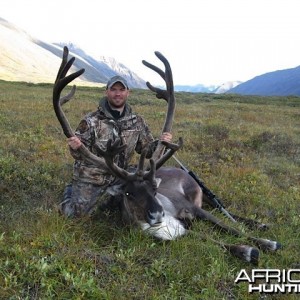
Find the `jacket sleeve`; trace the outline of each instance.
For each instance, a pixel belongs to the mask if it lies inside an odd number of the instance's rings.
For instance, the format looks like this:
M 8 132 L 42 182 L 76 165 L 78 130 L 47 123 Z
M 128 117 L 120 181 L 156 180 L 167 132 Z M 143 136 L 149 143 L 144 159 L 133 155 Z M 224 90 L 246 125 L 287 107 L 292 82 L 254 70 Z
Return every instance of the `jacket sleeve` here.
M 155 150 L 157 146 L 158 142 L 158 140 L 155 140 L 148 126 L 142 117 L 139 117 L 139 121 L 141 128 L 141 129 L 138 141 L 135 149 L 138 154 L 141 154 L 142 150 L 146 147 L 148 146 L 147 158 L 150 158 Z
M 88 149 L 90 149 L 92 144 L 92 132 L 91 127 L 89 124 L 88 119 L 85 119 L 81 120 L 77 128 L 76 129 L 75 134 Z M 77 150 L 73 150 L 72 148 L 68 148 L 70 149 L 70 152 L 73 158 L 77 160 L 81 160 L 82 159 L 80 154 L 79 154 Z

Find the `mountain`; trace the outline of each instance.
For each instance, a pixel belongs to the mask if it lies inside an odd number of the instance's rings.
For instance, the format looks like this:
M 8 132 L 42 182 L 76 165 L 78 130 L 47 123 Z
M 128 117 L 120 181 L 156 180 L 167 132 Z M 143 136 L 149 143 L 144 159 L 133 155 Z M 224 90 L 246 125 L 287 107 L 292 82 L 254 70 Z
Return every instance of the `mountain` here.
M 76 59 L 70 71 L 73 72 L 84 67 L 85 73 L 75 80 L 75 83 L 83 85 L 94 85 L 103 86 L 109 78 L 115 75 L 120 75 L 126 78 L 129 84 L 130 88 L 138 88 L 147 89 L 145 81 L 127 67 L 113 58 L 100 56 L 96 59 L 77 46 L 71 43 L 65 44 L 60 43 L 50 44 L 34 38 L 24 31 L 5 20 L 0 17 L 0 79 L 11 81 L 22 81 L 36 83 L 46 82 L 47 83 L 53 83 L 60 65 L 63 51 L 63 46 L 67 45 L 70 51 L 70 56 L 74 56 Z M 275 95 L 279 96 L 296 95 L 300 96 L 300 65 L 296 68 L 281 70 L 263 74 L 243 83 L 237 81 L 227 82 L 220 86 L 199 84 L 191 86 L 187 85 L 174 85 L 175 91 L 180 91 L 196 93 L 228 93 L 250 95 L 254 95 L 271 96 Z
M 42 82 L 53 82 L 56 77 L 57 70 L 60 64 L 60 59 L 49 52 L 37 46 L 31 37 L 27 33 L 4 20 L 5 19 L 0 18 L 0 59 L 1 63 L 0 68 L 0 79 L 11 81 Z
M 300 96 L 300 65 L 298 67 L 266 73 L 259 76 L 257 76 L 250 80 L 242 83 L 235 87 L 227 91 L 227 93 L 247 95 L 275 96 L 282 96 L 295 95 Z
M 32 37 L 24 31 L 5 20 L 0 17 L 0 79 L 11 81 L 21 81 L 37 83 L 42 82 L 54 82 L 60 64 L 64 45 L 60 44 L 49 44 Z M 109 78 L 115 75 L 121 75 L 127 79 L 128 83 L 131 88 L 147 88 L 144 80 L 134 73 L 128 68 L 112 58 L 101 57 L 97 60 L 93 58 L 78 47 L 72 44 L 68 44 L 70 55 L 76 58 L 70 72 L 83 68 L 87 71 L 75 81 L 84 84 L 105 84 Z

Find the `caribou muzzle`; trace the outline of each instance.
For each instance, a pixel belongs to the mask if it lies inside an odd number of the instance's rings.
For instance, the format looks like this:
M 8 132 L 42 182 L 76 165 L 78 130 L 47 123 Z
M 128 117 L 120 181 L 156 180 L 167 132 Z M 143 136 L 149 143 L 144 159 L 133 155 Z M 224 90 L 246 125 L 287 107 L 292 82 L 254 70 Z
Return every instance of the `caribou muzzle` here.
M 165 214 L 161 207 L 161 209 L 159 210 L 154 211 L 148 210 L 147 215 L 147 221 L 151 227 L 161 226 L 162 222 L 163 224 Z

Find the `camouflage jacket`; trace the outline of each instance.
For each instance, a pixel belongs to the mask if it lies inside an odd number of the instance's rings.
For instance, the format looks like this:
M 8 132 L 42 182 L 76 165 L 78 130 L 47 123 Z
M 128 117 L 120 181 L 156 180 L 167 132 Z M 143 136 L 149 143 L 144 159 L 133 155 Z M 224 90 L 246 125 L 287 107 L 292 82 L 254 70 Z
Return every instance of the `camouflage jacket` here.
M 127 168 L 130 161 L 135 152 L 140 153 L 145 146 L 150 145 L 150 152 L 153 152 L 157 144 L 143 118 L 137 114 L 133 113 L 131 108 L 127 103 L 120 117 L 112 116 L 119 112 L 110 110 L 106 96 L 100 102 L 97 111 L 90 113 L 84 117 L 79 124 L 75 133 L 89 150 L 95 154 L 97 154 L 94 146 L 96 143 L 100 148 L 105 149 L 108 140 L 112 138 L 113 142 L 116 138 L 120 138 L 122 143 L 127 144 L 127 146 L 124 151 L 115 158 L 115 162 L 122 168 Z M 107 185 L 115 178 L 105 170 L 100 169 L 94 165 L 85 162 L 80 156 L 77 151 L 70 149 L 71 154 L 75 159 L 73 177 L 74 180 L 100 185 Z

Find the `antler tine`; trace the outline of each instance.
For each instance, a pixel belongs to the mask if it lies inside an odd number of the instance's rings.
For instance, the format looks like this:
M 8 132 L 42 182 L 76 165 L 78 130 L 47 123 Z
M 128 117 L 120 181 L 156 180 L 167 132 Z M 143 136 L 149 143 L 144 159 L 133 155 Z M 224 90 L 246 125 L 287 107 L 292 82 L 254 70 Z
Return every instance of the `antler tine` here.
M 69 62 L 68 59 L 69 49 L 65 46 L 63 52 L 63 56 L 61 64 L 56 78 L 55 83 L 59 83 L 57 88 L 61 88 L 60 93 L 65 86 L 83 73 L 84 73 L 85 69 L 81 69 L 76 72 L 73 73 L 66 77 L 65 77 L 67 73 L 73 64 L 75 60 L 75 57 L 70 58 Z
M 152 182 L 153 185 L 156 186 L 155 175 L 156 168 L 156 164 L 154 160 L 152 159 L 150 159 L 150 170 L 144 173 L 143 179 L 147 179 Z
M 60 101 L 60 105 L 62 106 L 63 105 L 73 98 L 74 95 L 76 91 L 76 86 L 74 86 L 76 85 L 72 86 L 71 91 L 65 96 L 61 97 L 59 101 Z
M 114 162 L 114 157 L 122 151 L 128 146 L 126 145 L 120 145 L 120 139 L 118 139 L 112 143 L 112 140 L 108 140 L 106 150 L 102 150 L 102 149 L 96 146 L 98 154 L 102 155 L 107 165 L 110 170 L 115 176 L 127 181 L 130 181 L 147 179 L 151 180 L 154 184 L 155 180 L 155 163 L 153 159 L 150 159 L 150 171 L 144 171 L 145 160 L 148 150 L 147 146 L 143 151 L 140 156 L 139 161 L 137 168 L 135 172 L 131 173 L 126 170 L 121 168 L 116 164 Z
M 167 101 L 167 102 L 169 101 L 168 94 L 166 90 L 163 90 L 159 88 L 157 88 L 151 85 L 150 82 L 146 82 L 147 87 L 152 91 L 155 93 L 156 93 L 156 97 L 159 99 L 163 99 Z
M 146 66 L 150 68 L 156 72 L 165 80 L 165 74 L 161 69 L 154 65 L 144 60 L 142 60 L 142 63 Z M 156 52 L 154 53 L 158 53 L 160 52 Z
M 61 64 L 56 78 L 55 83 L 58 81 L 61 76 L 61 74 L 66 65 L 68 57 L 68 48 L 66 47 L 64 47 L 63 51 L 63 55 Z
M 71 67 L 75 60 L 75 57 L 72 57 L 68 62 L 68 54 L 69 52 L 67 47 L 64 47 L 62 61 L 55 82 L 57 84 L 60 79 L 64 78 Z M 71 90 L 70 93 L 65 96 L 60 98 L 60 105 L 62 105 L 69 101 L 74 95 L 76 90 L 76 86 L 74 85 Z M 59 83 L 57 88 L 61 88 L 60 93 L 66 85 L 77 77 L 81 75 L 84 71 L 82 68 L 79 72 L 79 74 L 78 75 L 76 71 L 74 79 L 72 76 L 66 77 L 71 81 L 66 82 L 62 80 L 60 84 Z M 83 71 L 81 74 L 82 69 Z
M 61 64 L 53 87 L 53 105 L 55 113 L 65 135 L 68 137 L 74 136 L 73 131 L 63 111 L 61 106 L 69 100 L 74 96 L 76 90 L 76 86 L 74 85 L 69 93 L 65 96 L 60 98 L 60 95 L 63 89 L 73 80 L 85 72 L 84 68 L 67 76 L 66 75 L 69 70 L 74 62 L 75 58 L 73 57 L 68 62 L 68 56 L 69 52 L 67 47 L 64 47 L 63 55 Z M 103 158 L 99 158 L 91 152 L 82 144 L 77 151 L 79 152 L 84 160 L 96 165 L 106 170 L 108 170 L 107 166 Z
M 177 144 L 170 143 L 164 142 L 162 142 L 163 144 L 167 146 L 168 150 L 156 161 L 156 170 L 160 168 L 168 159 L 172 157 L 173 154 L 181 148 L 182 148 L 183 144 L 183 139 L 180 137 Z
M 173 82 L 173 78 L 171 69 L 170 65 L 168 61 L 160 52 L 156 51 L 155 54 L 163 63 L 165 67 L 165 79 L 167 87 L 167 90 L 170 92 L 168 93 L 173 93 L 174 89 Z
M 67 47 L 64 47 L 63 56 L 61 64 L 54 84 L 53 91 L 53 106 L 57 117 L 61 125 L 65 135 L 68 137 L 74 136 L 73 130 L 72 130 L 70 125 L 61 107 L 65 103 L 71 99 L 75 93 L 76 87 L 77 86 L 73 86 L 73 87 L 69 94 L 61 98 L 60 97 L 62 90 L 72 81 L 76 78 L 83 74 L 85 70 L 81 69 L 71 74 L 66 77 L 66 75 L 69 70 L 74 62 L 75 58 L 73 57 L 67 62 L 69 52 Z
M 135 172 L 138 177 L 143 178 L 144 173 L 144 169 L 145 159 L 148 151 L 148 147 L 146 147 L 142 152 L 140 156 L 138 166 L 136 172 Z
M 165 121 L 162 132 L 171 132 L 173 119 L 174 119 L 175 106 L 175 102 L 174 89 L 172 71 L 169 63 L 167 59 L 159 52 L 155 50 L 155 55 L 162 61 L 165 67 L 165 73 L 160 69 L 144 60 L 142 61 L 144 65 L 148 67 L 158 73 L 164 80 L 166 84 L 166 90 L 159 89 L 154 87 L 148 82 L 147 83 L 148 88 L 152 91 L 156 93 L 156 97 L 165 99 L 168 103 L 167 113 L 166 116 Z M 165 147 L 160 141 L 152 157 L 155 161 L 163 154 Z
M 128 181 L 133 181 L 137 179 L 142 180 L 151 171 L 145 172 L 144 170 L 144 166 L 146 155 L 148 150 L 147 147 L 141 153 L 137 169 L 134 173 L 131 173 L 126 170 L 121 168 L 116 164 L 114 162 L 114 157 L 125 149 L 128 146 L 125 144 L 121 146 L 121 139 L 116 139 L 113 143 L 112 140 L 108 140 L 106 150 L 104 150 L 99 147 L 95 145 L 97 152 L 104 158 L 107 165 L 110 170 L 115 176 Z M 154 160 L 152 163 L 152 170 L 154 164 L 154 170 L 151 172 L 155 172 Z
M 166 59 L 160 52 L 156 51 L 155 50 L 155 55 L 164 63 L 165 67 L 165 71 L 164 73 L 161 69 L 154 65 L 142 59 L 142 63 L 146 66 L 158 73 L 166 83 L 167 87 L 167 90 L 163 90 L 159 88 L 152 86 L 150 82 L 146 82 L 147 87 L 157 95 L 155 96 L 159 99 L 163 99 L 167 101 L 168 103 L 169 99 L 169 93 L 170 89 L 173 89 L 173 83 L 171 70 L 169 62 Z M 171 83 L 168 82 L 170 81 Z
M 127 146 L 126 144 L 120 145 L 121 141 L 120 139 L 116 139 L 113 143 L 112 140 L 108 140 L 106 148 L 106 150 L 104 150 L 99 147 L 95 145 L 98 153 L 99 154 L 103 157 L 109 170 L 117 177 L 128 181 L 133 180 L 135 180 L 137 176 L 140 176 L 136 173 L 138 173 L 139 169 L 134 173 L 130 173 L 124 169 L 120 168 L 117 164 L 114 163 L 114 159 L 116 155 L 123 151 Z

